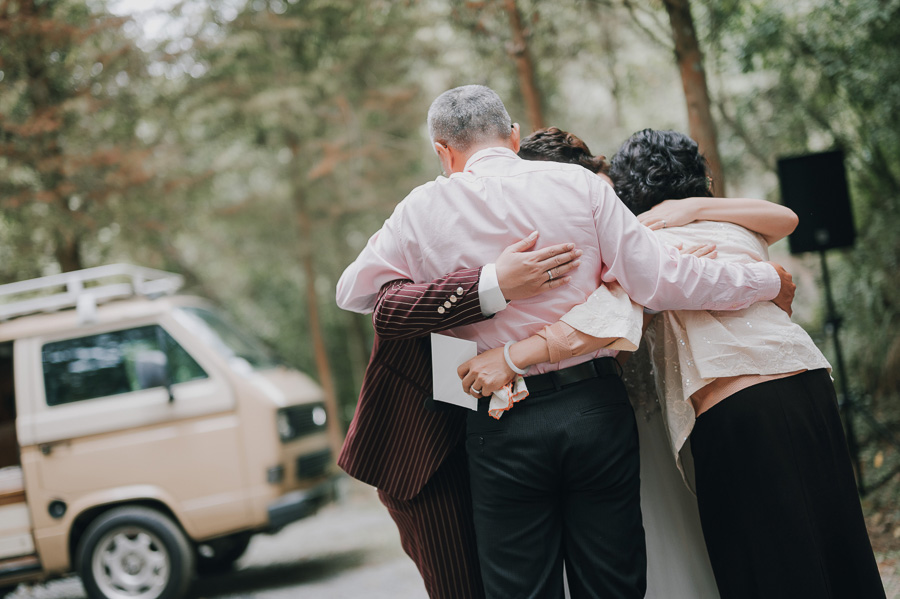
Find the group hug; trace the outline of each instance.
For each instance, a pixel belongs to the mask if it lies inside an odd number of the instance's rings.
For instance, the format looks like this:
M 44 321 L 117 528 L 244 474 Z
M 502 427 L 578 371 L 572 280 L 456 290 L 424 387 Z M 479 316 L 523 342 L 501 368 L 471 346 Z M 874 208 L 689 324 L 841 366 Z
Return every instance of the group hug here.
M 864 599 L 885 597 L 860 505 L 828 364 L 807 333 L 790 319 L 795 286 L 788 271 L 768 259 L 768 246 L 791 233 L 799 222 L 792 210 L 764 200 L 716 198 L 707 163 L 694 141 L 679 132 L 645 129 L 634 134 L 608 159 L 593 154 L 579 137 L 552 127 L 523 137 L 495 91 L 469 84 L 441 93 L 428 110 L 427 127 L 444 175 L 409 192 L 342 275 L 336 289 L 340 308 L 373 315 L 375 339 L 356 411 L 337 463 L 351 476 L 377 488 L 432 599 L 606 598 L 697 599 Z M 457 367 L 463 391 L 477 398 L 477 411 L 433 400 L 431 332 L 475 341 L 480 355 Z

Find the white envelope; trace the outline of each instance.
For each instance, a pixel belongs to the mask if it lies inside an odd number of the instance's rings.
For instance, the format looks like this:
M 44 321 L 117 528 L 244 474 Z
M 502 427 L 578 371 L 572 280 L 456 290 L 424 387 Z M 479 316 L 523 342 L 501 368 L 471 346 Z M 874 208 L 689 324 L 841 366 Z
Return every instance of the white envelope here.
M 433 391 L 435 400 L 457 405 L 477 411 L 477 398 L 465 393 L 462 388 L 462 382 L 458 375 L 457 370 L 460 365 L 477 356 L 477 344 L 473 341 L 465 340 L 439 334 L 431 333 L 431 342 L 433 377 Z

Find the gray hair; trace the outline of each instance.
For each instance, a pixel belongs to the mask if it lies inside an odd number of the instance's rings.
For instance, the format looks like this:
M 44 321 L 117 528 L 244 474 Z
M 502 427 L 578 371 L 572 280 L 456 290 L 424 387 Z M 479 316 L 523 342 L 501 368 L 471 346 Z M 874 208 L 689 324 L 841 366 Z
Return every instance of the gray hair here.
M 475 143 L 485 141 L 506 140 L 511 136 L 512 125 L 510 117 L 499 96 L 490 88 L 480 85 L 466 85 L 446 91 L 436 98 L 428 111 L 427 122 L 432 142 L 440 142 L 461 151 L 466 151 Z

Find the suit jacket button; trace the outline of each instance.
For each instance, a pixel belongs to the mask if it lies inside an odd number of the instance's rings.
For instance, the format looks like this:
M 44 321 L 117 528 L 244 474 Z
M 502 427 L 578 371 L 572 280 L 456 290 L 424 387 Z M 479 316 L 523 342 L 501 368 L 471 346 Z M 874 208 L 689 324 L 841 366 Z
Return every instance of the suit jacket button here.
M 448 309 L 451 308 L 452 305 L 450 301 L 445 301 L 444 303 L 444 307 Z
M 465 290 L 461 287 L 458 287 L 456 291 L 457 295 L 463 295 L 464 291 Z
M 440 314 L 444 314 L 446 310 L 445 309 L 443 306 L 439 306 L 437 309 L 438 313 Z
M 458 299 L 456 295 L 452 295 L 449 297 L 449 301 L 455 303 Z

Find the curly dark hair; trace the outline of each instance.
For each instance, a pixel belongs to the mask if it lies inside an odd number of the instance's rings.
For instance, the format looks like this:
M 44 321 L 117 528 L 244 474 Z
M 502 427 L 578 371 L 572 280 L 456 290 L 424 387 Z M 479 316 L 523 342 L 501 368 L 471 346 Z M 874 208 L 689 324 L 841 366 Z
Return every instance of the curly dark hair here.
M 698 145 L 687 135 L 674 131 L 645 129 L 634 134 L 622 144 L 610 163 L 609 175 L 613 182 L 617 194 L 633 213 L 640 214 L 667 199 L 680 199 L 700 196 L 711 197 L 708 163 L 699 151 Z
M 555 127 L 551 127 L 535 131 L 525 138 L 521 140 L 518 155 L 522 158 L 528 160 L 548 161 L 577 164 L 595 173 L 606 173 L 608 166 L 605 156 L 600 155 L 596 156 L 592 155 L 587 145 L 575 135 Z

